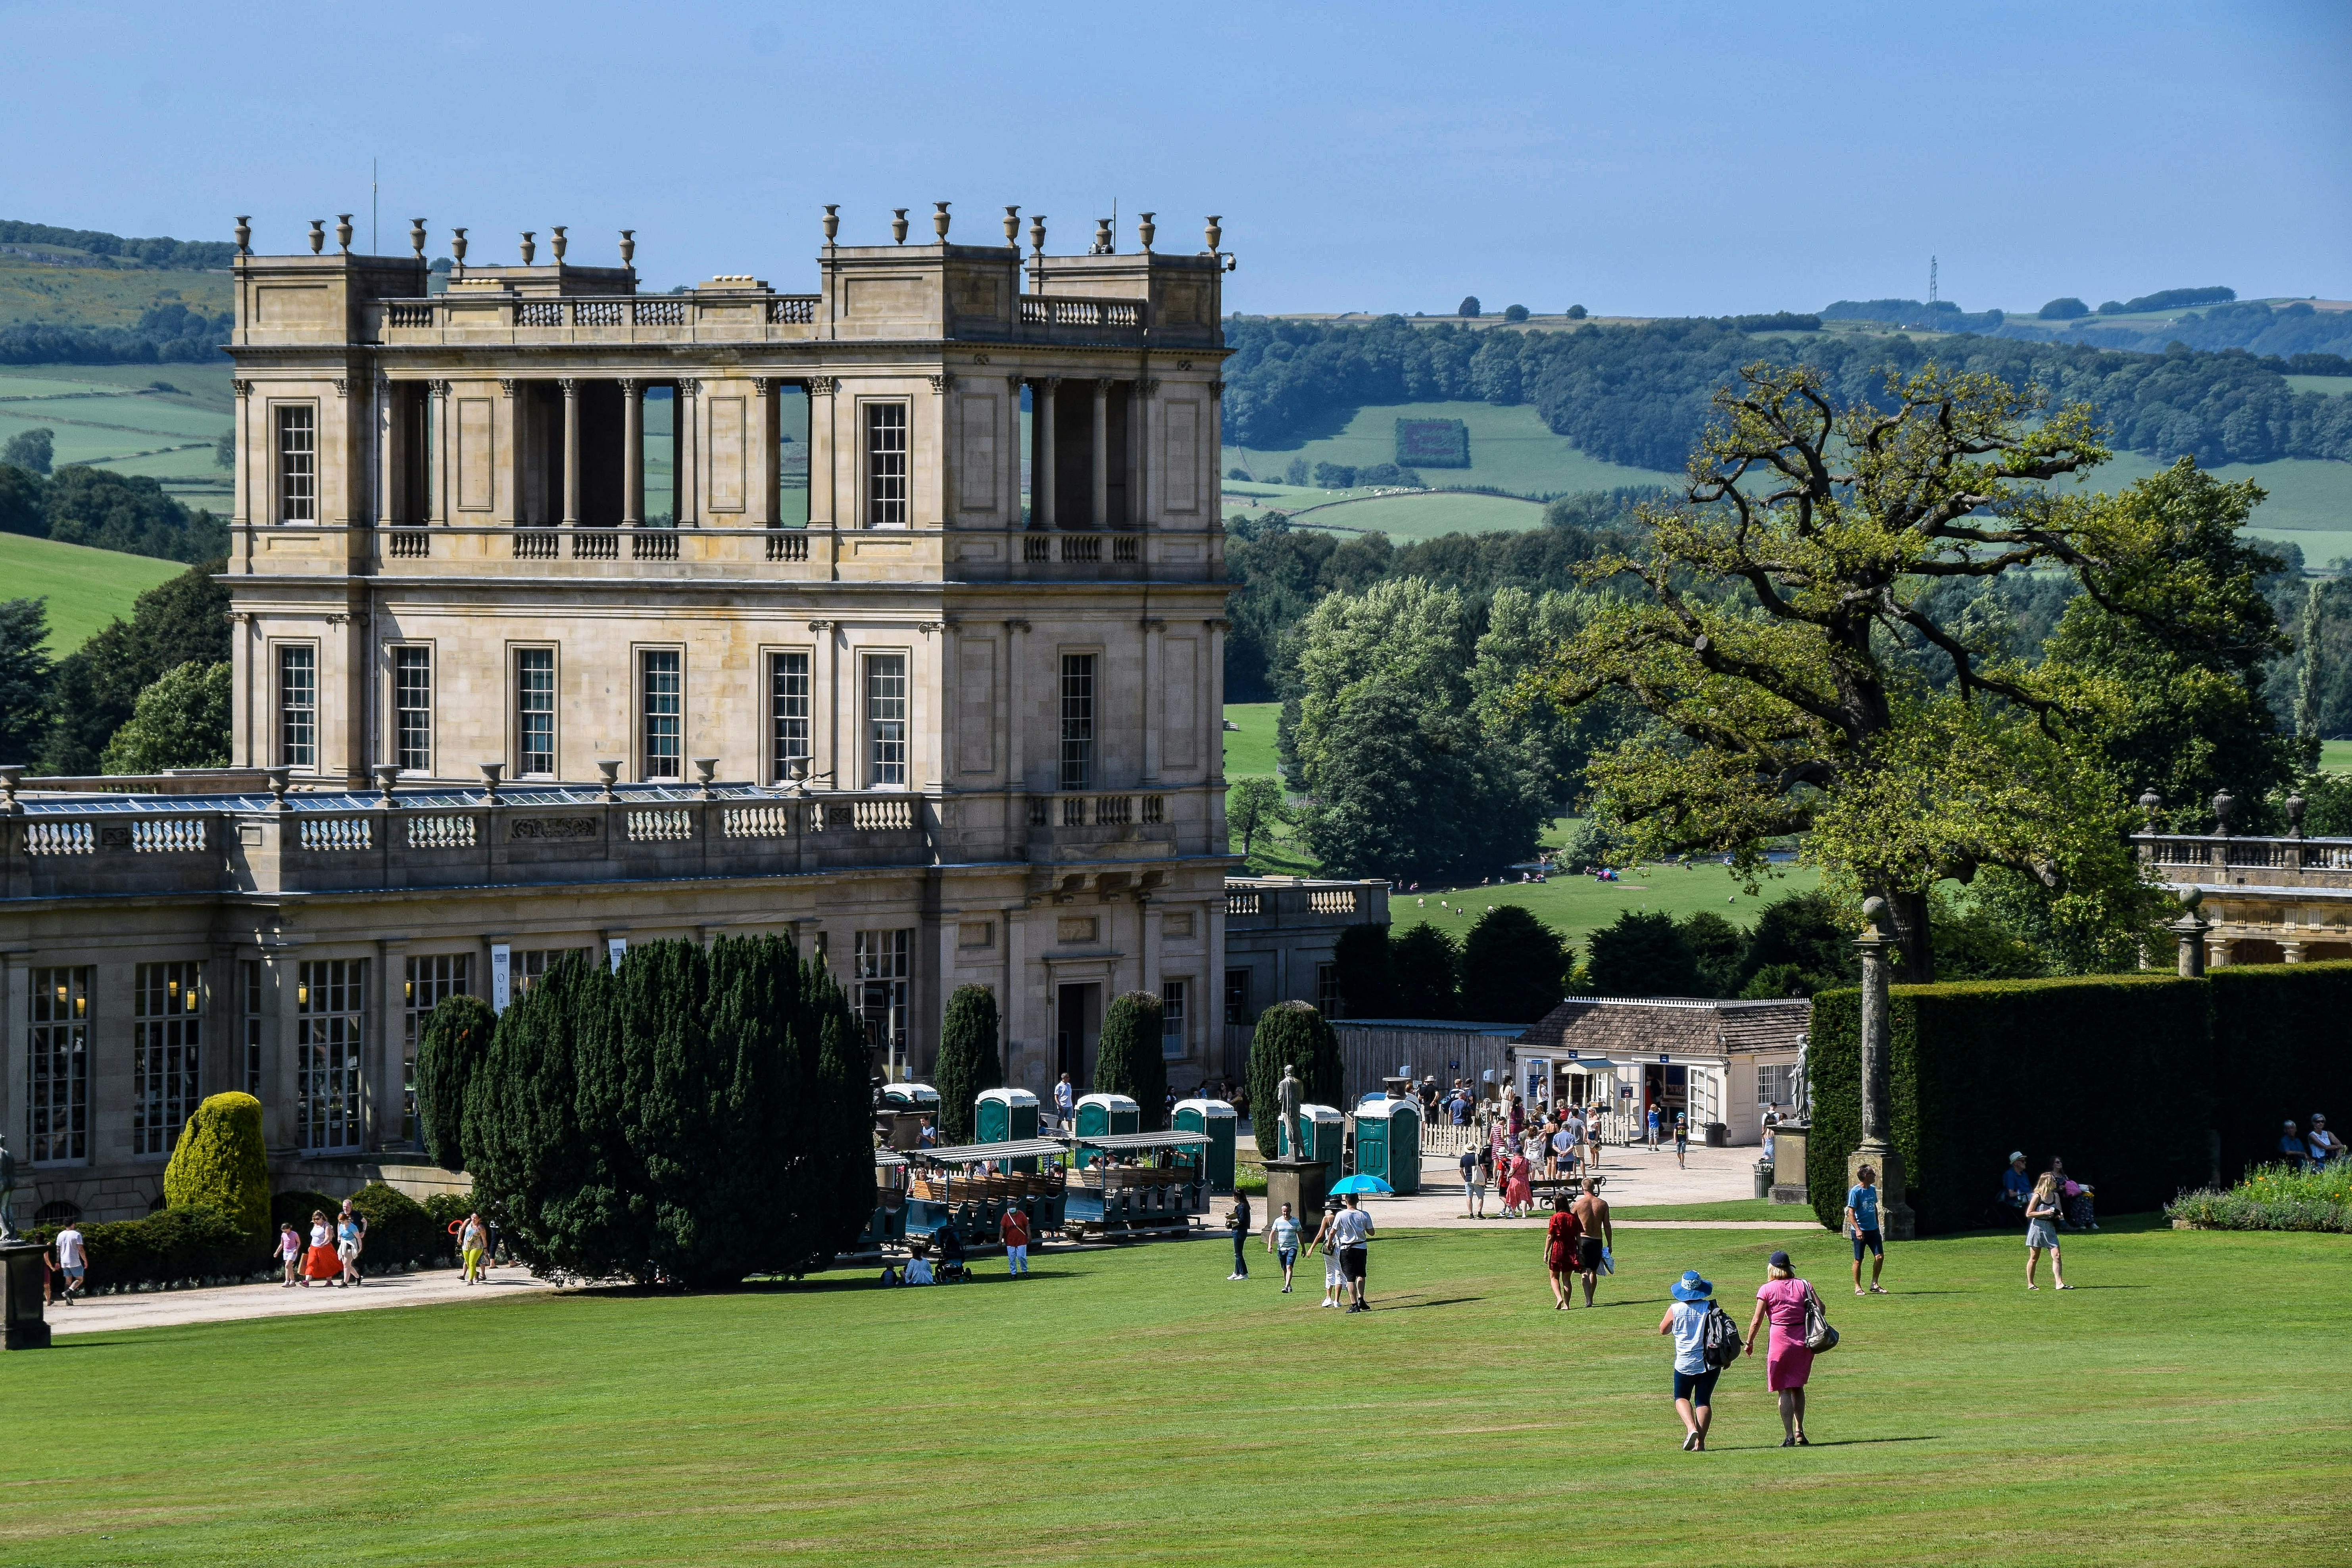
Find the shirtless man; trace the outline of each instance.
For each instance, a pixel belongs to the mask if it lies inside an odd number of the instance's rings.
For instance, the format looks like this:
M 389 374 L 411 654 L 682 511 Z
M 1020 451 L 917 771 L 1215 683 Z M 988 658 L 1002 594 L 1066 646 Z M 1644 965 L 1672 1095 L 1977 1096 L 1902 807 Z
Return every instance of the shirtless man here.
M 1581 1228 L 1576 1268 L 1581 1276 L 1587 1308 L 1594 1306 L 1594 1293 L 1604 1248 L 1613 1251 L 1613 1233 L 1609 1205 L 1598 1195 L 1598 1181 L 1589 1176 L 1582 1183 L 1583 1191 L 1571 1206 Z

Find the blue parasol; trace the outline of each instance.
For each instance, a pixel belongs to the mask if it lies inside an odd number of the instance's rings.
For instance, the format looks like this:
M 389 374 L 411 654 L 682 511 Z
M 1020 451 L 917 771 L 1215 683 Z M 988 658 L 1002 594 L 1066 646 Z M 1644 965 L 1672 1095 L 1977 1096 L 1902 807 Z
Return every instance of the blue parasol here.
M 1344 1178 L 1328 1189 L 1333 1194 L 1393 1194 L 1394 1189 L 1383 1179 L 1361 1173 Z

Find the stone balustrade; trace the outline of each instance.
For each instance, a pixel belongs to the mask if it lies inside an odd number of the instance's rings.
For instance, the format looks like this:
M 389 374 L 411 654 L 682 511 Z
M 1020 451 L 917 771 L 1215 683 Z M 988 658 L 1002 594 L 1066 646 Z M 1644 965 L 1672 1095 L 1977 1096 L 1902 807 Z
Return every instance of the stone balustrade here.
M 209 796 L 21 795 L 0 802 L 0 899 L 56 898 L 128 893 L 341 891 L 795 873 L 856 868 L 1087 858 L 1114 848 L 1125 858 L 1222 854 L 1213 804 L 1219 787 L 1025 796 L 1013 793 L 796 792 L 745 784 L 713 784 L 706 794 L 698 785 L 507 785 L 499 790 L 429 785 L 382 794 L 331 790 Z
M 2306 889 L 2352 889 L 2352 839 L 2141 834 L 2133 837 L 2139 858 L 2158 879 L 2170 883 L 2221 888 L 2243 885 Z
M 367 306 L 361 325 L 362 341 L 390 345 L 616 345 L 717 342 L 813 342 L 831 336 L 824 296 L 732 289 L 690 295 L 532 297 L 478 286 L 419 299 L 382 300 Z M 1150 321 L 1150 305 L 1143 300 L 1021 294 L 1013 322 L 959 323 L 951 335 L 964 339 L 1075 345 L 1140 344 Z
M 1387 921 L 1389 885 L 1380 880 L 1312 880 L 1292 878 L 1227 878 L 1226 908 L 1231 929 L 1275 928 L 1303 925 L 1340 925 L 1368 921 L 1376 923 Z

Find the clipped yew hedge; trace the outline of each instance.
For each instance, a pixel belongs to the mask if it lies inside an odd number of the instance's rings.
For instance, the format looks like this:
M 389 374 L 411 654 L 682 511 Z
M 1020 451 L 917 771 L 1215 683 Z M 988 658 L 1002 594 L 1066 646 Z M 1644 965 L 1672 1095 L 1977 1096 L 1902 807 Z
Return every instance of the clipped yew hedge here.
M 2292 1119 L 2305 1134 L 2314 1110 L 2328 1114 L 2340 1133 L 2352 1124 L 2352 961 L 2292 965 L 2231 966 L 2208 972 L 2213 1058 L 2227 1066 L 2229 1092 L 2215 1097 L 2208 1109 L 2221 1140 L 2221 1182 L 2234 1184 L 2251 1169 L 2277 1161 L 2282 1121 Z
M 2095 1186 L 2102 1212 L 2153 1211 L 2209 1175 L 2210 1105 L 2198 1090 L 2212 1049 L 2206 982 L 2147 973 L 2042 980 L 1972 982 L 1890 988 L 1891 1139 L 1904 1161 L 1907 1193 L 1921 1235 L 1963 1230 L 1981 1223 L 2012 1150 L 2024 1149 L 2036 1171 L 2054 1153 L 2065 1159 L 2069 1173 Z M 1812 1205 L 1825 1226 L 1843 1221 L 1848 1156 L 1860 1143 L 1860 991 L 1843 988 L 1815 995 L 1808 1058 L 1811 1108 L 1807 1177 Z

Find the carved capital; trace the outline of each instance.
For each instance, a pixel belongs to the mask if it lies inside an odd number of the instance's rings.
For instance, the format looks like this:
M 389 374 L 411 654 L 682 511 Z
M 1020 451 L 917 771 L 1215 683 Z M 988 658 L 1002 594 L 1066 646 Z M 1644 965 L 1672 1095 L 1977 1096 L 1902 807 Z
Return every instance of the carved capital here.
M 809 629 L 814 633 L 828 633 L 835 629 L 837 623 L 831 620 L 811 620 L 808 624 Z
M 838 391 L 840 383 L 837 377 L 819 375 L 808 377 L 805 382 L 810 395 L 831 396 Z
M 576 397 L 577 381 L 572 378 L 560 378 L 556 383 L 567 398 Z
M 1213 399 L 1221 399 L 1226 384 L 1220 379 L 1208 384 L 1208 388 Z
M 1092 384 L 1097 396 L 1107 398 L 1118 383 L 1114 378 L 1096 378 Z
M 447 398 L 451 391 L 451 383 L 446 379 L 431 379 L 426 384 L 429 395 L 444 399 Z
M 1165 618 L 1146 616 L 1142 619 L 1141 626 L 1148 633 L 1159 633 L 1164 631 L 1167 624 Z
M 772 383 L 772 377 L 752 377 L 752 384 L 756 396 L 762 398 L 767 396 Z
M 235 395 L 240 399 L 249 397 L 253 389 L 253 383 L 250 379 L 236 378 L 231 382 Z
M 1004 625 L 1010 632 L 1025 633 L 1031 630 L 1031 623 L 1026 619 L 1013 618 L 1005 620 Z
M 502 395 L 511 399 L 517 395 L 518 384 L 514 378 L 502 378 L 499 380 Z
M 337 395 L 341 397 L 348 397 L 350 383 L 348 377 L 336 377 L 333 382 Z
M 1218 617 L 1216 618 L 1204 618 L 1202 624 L 1204 627 L 1213 632 L 1223 632 L 1230 629 L 1232 625 L 1229 619 Z
M 1008 374 L 1004 378 L 1010 392 L 1017 397 L 1022 383 L 1022 378 L 1016 374 Z
M 1041 385 L 1050 396 L 1058 389 L 1064 378 L 1057 376 L 1047 376 L 1035 379 L 1035 384 Z
M 698 381 L 692 378 L 681 378 L 676 384 L 677 395 L 683 398 L 690 398 L 696 396 L 698 391 Z
M 1150 379 L 1139 383 L 1140 395 L 1146 398 L 1155 397 L 1158 394 L 1161 384 L 1158 379 Z
M 615 383 L 625 397 L 635 395 L 639 384 L 635 378 L 621 378 Z
M 928 379 L 934 395 L 943 394 L 954 386 L 955 377 L 950 372 L 929 375 Z

